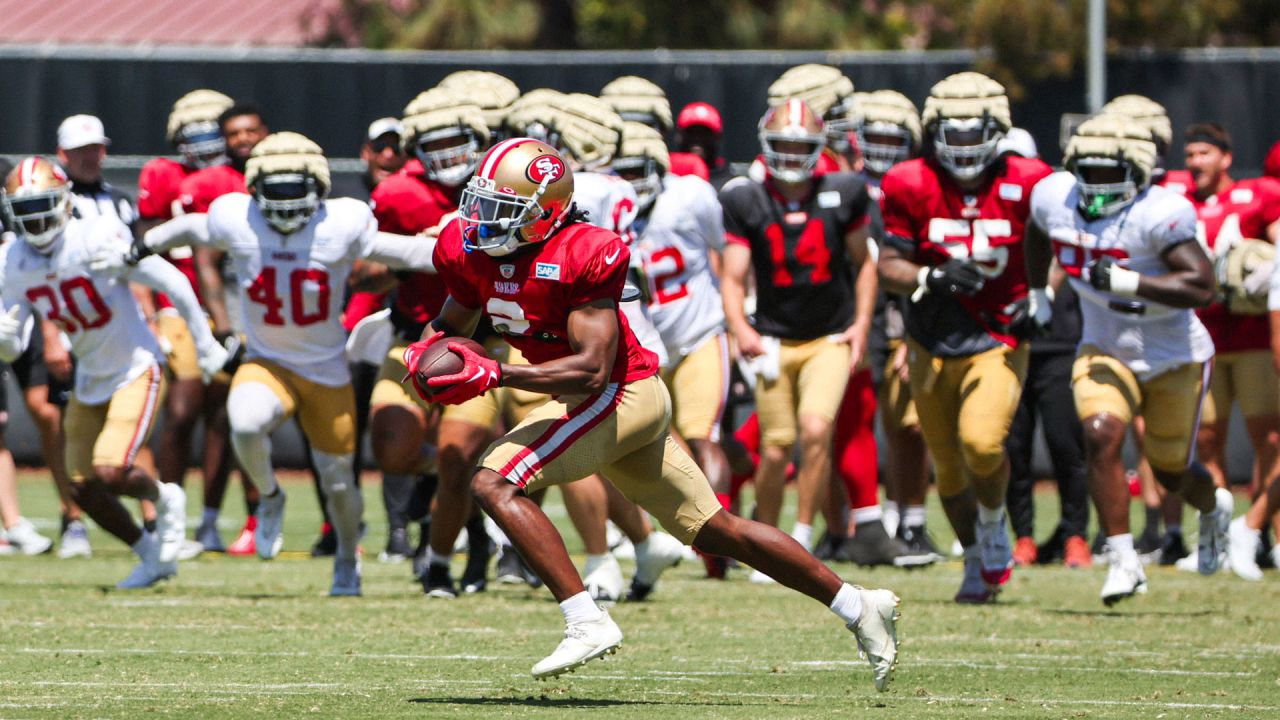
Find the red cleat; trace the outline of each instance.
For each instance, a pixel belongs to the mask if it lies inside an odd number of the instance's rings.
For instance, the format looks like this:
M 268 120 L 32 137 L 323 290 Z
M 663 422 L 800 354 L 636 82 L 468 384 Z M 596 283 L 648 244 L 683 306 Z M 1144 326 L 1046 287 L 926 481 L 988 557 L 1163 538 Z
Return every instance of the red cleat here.
M 256 554 L 256 548 L 254 536 L 257 524 L 255 516 L 248 517 L 244 526 L 234 541 L 227 547 L 226 551 L 228 555 L 237 556 L 248 556 Z
M 1092 553 L 1088 544 L 1083 537 L 1073 536 L 1066 539 L 1064 550 L 1064 566 L 1071 568 L 1088 568 L 1092 566 Z
M 1012 554 L 1015 565 L 1020 566 L 1029 566 L 1035 564 L 1038 553 L 1037 546 L 1033 538 L 1024 536 L 1017 539 Z

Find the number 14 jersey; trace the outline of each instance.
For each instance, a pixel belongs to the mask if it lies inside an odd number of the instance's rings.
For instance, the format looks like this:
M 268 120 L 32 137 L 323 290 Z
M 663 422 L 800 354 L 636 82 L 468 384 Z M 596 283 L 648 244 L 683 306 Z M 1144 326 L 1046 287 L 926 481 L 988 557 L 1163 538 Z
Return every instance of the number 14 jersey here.
M 851 324 L 855 311 L 854 272 L 847 250 L 846 235 L 868 223 L 869 196 L 864 180 L 851 173 L 831 173 L 815 178 L 809 196 L 790 204 L 773 187 L 771 179 L 759 182 L 744 178 L 732 180 L 720 192 L 726 242 L 747 246 L 751 252 L 757 291 L 757 305 L 753 323 L 758 333 L 786 339 L 808 340 L 844 331 Z

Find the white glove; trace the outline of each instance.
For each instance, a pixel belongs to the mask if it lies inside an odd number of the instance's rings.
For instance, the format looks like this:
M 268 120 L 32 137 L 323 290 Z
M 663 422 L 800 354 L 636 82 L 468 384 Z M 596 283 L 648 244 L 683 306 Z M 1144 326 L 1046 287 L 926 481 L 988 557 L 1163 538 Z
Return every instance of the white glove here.
M 229 356 L 229 351 L 221 344 L 215 342 L 199 351 L 198 364 L 203 380 L 207 384 L 226 366 Z
M 1052 291 L 1045 288 L 1032 288 L 1028 295 L 1029 302 L 1028 311 L 1037 327 L 1043 329 L 1048 327 L 1052 318 Z
M 132 266 L 128 261 L 129 251 L 108 245 L 104 245 L 96 249 L 90 258 L 88 264 L 91 271 L 104 275 L 113 283 L 124 277 L 130 270 Z
M 1242 284 L 1247 294 L 1251 296 L 1259 296 L 1267 294 L 1271 287 L 1274 262 L 1265 262 L 1258 265 L 1247 275 Z
M 15 346 L 20 345 L 24 326 L 24 322 L 19 318 L 20 312 L 20 306 L 14 305 L 8 312 L 0 315 L 0 345 Z

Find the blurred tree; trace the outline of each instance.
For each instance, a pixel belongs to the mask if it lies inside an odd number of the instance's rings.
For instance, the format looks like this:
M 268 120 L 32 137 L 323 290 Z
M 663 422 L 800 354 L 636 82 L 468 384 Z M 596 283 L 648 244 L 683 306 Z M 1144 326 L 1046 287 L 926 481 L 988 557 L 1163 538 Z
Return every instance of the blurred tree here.
M 722 0 L 715 2 L 680 0 L 332 0 L 319 6 L 305 21 L 315 45 L 407 49 L 614 49 L 623 48 L 798 49 L 838 50 L 988 48 L 980 68 L 1003 81 L 1017 97 L 1025 82 L 1069 74 L 1079 66 L 1083 55 L 1086 0 Z M 1169 48 L 1211 46 L 1263 46 L 1280 44 L 1280 3 L 1275 0 L 1108 0 L 1108 31 L 1110 48 Z

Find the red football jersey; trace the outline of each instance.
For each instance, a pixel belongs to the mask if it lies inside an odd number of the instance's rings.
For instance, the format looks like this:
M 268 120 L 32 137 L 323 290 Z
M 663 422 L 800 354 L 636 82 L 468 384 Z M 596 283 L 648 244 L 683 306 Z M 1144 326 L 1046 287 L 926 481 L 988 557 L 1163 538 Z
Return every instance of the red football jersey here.
M 606 297 L 619 303 L 629 267 L 630 252 L 618 234 L 581 222 L 570 224 L 546 241 L 507 256 L 494 257 L 480 251 L 468 252 L 463 248 L 459 223 L 450 223 L 441 234 L 434 253 L 434 264 L 454 300 L 467 308 L 482 309 L 496 329 L 534 365 L 574 355 L 568 340 L 567 326 L 570 310 Z M 610 382 L 629 382 L 653 376 L 658 370 L 658 356 L 640 345 L 623 314 L 616 310 L 620 333 Z
M 974 332 L 984 332 L 998 342 L 1014 347 L 1018 341 L 1003 330 L 1010 318 L 1006 307 L 1027 295 L 1023 242 L 1030 204 L 1031 191 L 1035 184 L 1052 172 L 1050 166 L 1039 160 L 1010 156 L 999 163 L 989 184 L 970 194 L 956 185 L 947 173 L 925 157 L 896 164 L 884 177 L 881 186 L 885 234 L 907 240 L 915 246 L 914 262 L 929 266 L 938 266 L 953 258 L 973 258 L 986 278 L 983 289 L 972 297 L 954 297 L 954 301 L 962 307 Z M 941 337 L 955 332 L 955 326 L 931 328 L 930 335 L 936 335 L 940 345 L 955 349 L 961 346 L 979 347 L 984 342 L 970 343 L 973 338 Z M 916 340 L 927 346 L 934 344 L 914 333 Z M 936 320 L 941 314 L 926 313 Z M 916 318 L 923 323 L 930 318 Z
M 209 205 L 220 196 L 232 193 L 247 193 L 244 174 L 229 165 L 221 165 L 202 169 L 192 173 L 183 179 L 180 186 L 180 201 L 185 213 L 202 213 L 207 212 Z
M 686 152 L 671 152 L 669 156 L 670 168 L 669 172 L 675 175 L 693 175 L 709 181 L 709 170 L 705 162 L 700 156 Z
M 374 188 L 371 202 L 380 230 L 393 233 L 413 235 L 437 225 L 444 215 L 457 209 L 461 188 L 451 189 L 426 178 L 424 168 L 419 160 L 413 158 L 399 172 L 385 179 Z M 438 314 L 448 293 L 444 285 L 437 276 L 429 273 L 401 273 L 401 281 L 395 301 L 395 311 L 414 323 L 427 323 Z
M 175 210 L 181 212 L 180 191 L 182 180 L 197 171 L 168 158 L 154 158 L 142 166 L 138 182 L 138 208 L 141 219 L 163 221 L 174 218 Z M 173 253 L 166 253 L 165 257 L 185 275 L 199 299 L 200 287 L 195 268 L 195 263 L 189 249 L 185 249 L 175 257 Z M 160 309 L 172 307 L 171 303 L 163 293 L 154 293 L 156 304 Z
M 1267 239 L 1267 226 L 1280 218 L 1280 183 L 1270 178 L 1238 180 L 1225 190 L 1202 200 L 1193 195 L 1194 184 L 1190 184 L 1186 197 L 1195 206 L 1198 218 L 1197 234 L 1204 245 L 1212 251 L 1241 239 Z M 1197 312 L 1208 330 L 1219 353 L 1264 350 L 1270 350 L 1270 327 L 1267 315 L 1248 316 L 1232 314 L 1223 303 L 1216 303 Z
M 1189 171 L 1185 170 L 1169 170 L 1164 175 L 1156 184 L 1180 194 L 1187 194 L 1195 189 L 1195 183 Z

